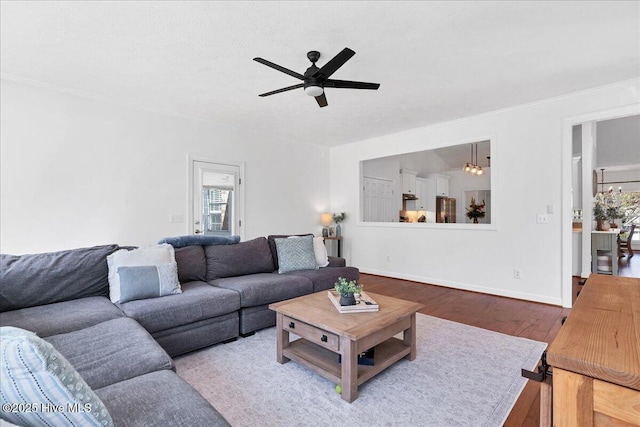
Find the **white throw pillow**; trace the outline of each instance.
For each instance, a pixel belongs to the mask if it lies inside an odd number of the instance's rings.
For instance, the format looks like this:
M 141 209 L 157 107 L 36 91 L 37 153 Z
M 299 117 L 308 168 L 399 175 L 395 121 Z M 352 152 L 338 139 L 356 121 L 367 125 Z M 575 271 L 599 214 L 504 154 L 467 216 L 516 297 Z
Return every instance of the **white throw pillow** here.
M 175 254 L 173 246 L 166 244 L 157 245 L 131 250 L 122 249 L 115 252 L 107 257 L 107 261 L 109 270 L 109 278 L 110 298 L 113 303 L 119 302 L 120 298 L 120 284 L 118 272 L 118 267 L 143 266 L 150 266 L 164 264 L 175 263 Z
M 327 250 L 324 241 L 323 237 L 314 237 L 313 241 L 313 245 L 316 263 L 319 267 L 325 267 L 329 265 Z

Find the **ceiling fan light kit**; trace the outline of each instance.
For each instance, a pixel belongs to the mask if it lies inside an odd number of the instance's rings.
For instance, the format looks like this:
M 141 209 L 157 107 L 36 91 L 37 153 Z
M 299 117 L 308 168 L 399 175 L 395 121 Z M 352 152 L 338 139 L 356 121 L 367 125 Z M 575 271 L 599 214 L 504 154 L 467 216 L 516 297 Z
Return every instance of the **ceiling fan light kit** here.
M 310 96 L 315 97 L 322 95 L 324 93 L 324 89 L 320 86 L 313 85 L 309 85 L 304 88 L 305 93 Z
M 303 81 L 302 83 L 258 95 L 264 97 L 294 89 L 303 88 L 306 94 L 315 98 L 320 108 L 328 105 L 324 91 L 326 87 L 353 89 L 362 89 L 377 90 L 381 84 L 354 81 L 338 80 L 328 78 L 347 62 L 351 57 L 355 55 L 354 51 L 345 47 L 342 51 L 320 68 L 316 67 L 316 63 L 320 57 L 319 51 L 308 51 L 307 58 L 313 63 L 303 75 L 283 67 L 259 57 L 254 58 L 255 61 L 289 75 Z

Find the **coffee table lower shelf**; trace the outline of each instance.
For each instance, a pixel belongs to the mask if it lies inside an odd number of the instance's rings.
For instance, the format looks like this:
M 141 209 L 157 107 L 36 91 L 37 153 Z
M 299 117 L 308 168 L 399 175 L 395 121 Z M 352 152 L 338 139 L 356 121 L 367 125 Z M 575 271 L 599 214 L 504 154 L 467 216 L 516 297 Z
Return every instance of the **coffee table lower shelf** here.
M 334 352 L 302 338 L 300 338 L 289 343 L 287 347 L 283 348 L 283 356 L 296 362 L 316 372 L 325 378 L 337 384 L 341 384 L 341 363 L 338 362 L 338 353 Z M 411 348 L 401 340 L 396 338 L 389 338 L 389 339 L 375 346 L 375 357 L 373 366 L 365 365 L 357 365 L 358 372 L 357 379 L 357 384 L 360 385 L 367 381 L 394 363 L 410 354 Z

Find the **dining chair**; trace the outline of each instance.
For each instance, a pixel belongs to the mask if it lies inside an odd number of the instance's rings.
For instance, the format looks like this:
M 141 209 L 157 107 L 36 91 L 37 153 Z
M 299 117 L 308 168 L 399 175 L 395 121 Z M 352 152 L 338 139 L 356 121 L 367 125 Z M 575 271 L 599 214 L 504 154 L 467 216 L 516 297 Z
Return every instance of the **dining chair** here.
M 619 234 L 617 239 L 618 247 L 618 252 L 620 257 L 624 255 L 628 255 L 628 259 L 632 258 L 634 254 L 631 244 L 636 225 L 634 223 L 631 227 L 629 232 L 625 240 L 619 238 Z

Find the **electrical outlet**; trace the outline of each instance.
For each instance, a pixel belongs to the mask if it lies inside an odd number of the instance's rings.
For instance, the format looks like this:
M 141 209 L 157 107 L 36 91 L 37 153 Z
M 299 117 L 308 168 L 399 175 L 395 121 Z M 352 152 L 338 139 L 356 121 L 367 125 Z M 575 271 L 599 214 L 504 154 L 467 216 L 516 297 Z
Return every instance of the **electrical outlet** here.
M 519 269 L 514 269 L 514 278 L 519 279 L 523 278 L 522 277 L 522 271 Z
M 386 262 L 390 262 L 391 260 L 391 259 L 390 255 L 387 255 L 386 258 Z

